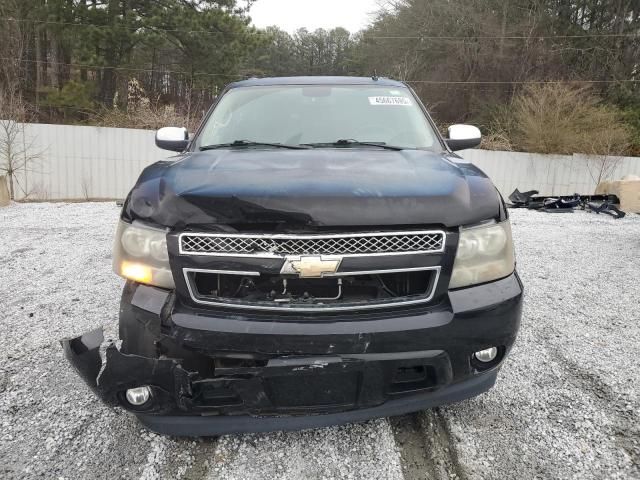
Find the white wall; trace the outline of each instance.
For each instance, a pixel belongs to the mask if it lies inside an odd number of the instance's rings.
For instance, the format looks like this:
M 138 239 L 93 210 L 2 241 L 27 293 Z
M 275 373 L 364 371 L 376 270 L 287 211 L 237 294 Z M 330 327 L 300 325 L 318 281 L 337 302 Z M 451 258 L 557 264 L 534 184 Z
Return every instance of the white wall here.
M 598 162 L 602 162 L 602 157 L 590 157 L 585 155 L 575 154 L 571 156 L 565 155 L 550 155 L 510 152 L 475 150 L 468 150 L 459 153 L 464 159 L 478 166 L 491 178 L 502 194 L 506 197 L 517 188 L 521 191 L 537 190 L 544 195 L 571 195 L 575 193 L 586 194 L 593 194 L 597 186 L 598 170 Z M 629 174 L 640 175 L 640 158 L 634 157 L 608 159 L 608 164 L 617 166 L 610 179 L 617 180 Z
M 143 168 L 154 162 L 170 156 L 171 152 L 162 151 L 154 146 L 154 131 L 129 129 L 39 124 L 29 124 L 24 126 L 27 144 L 32 144 L 30 150 L 31 154 L 38 154 L 39 159 L 32 163 L 25 175 L 19 176 L 20 183 L 33 198 L 51 199 L 124 198 L 132 187 Z
M 27 143 L 32 143 L 31 153 L 39 153 L 40 159 L 32 164 L 29 171 L 19 177 L 20 184 L 31 194 L 30 198 L 49 199 L 124 198 L 132 187 L 142 169 L 151 163 L 171 156 L 171 152 L 162 151 L 154 146 L 154 131 L 98 127 L 28 124 L 25 128 Z M 523 191 L 537 188 L 542 194 L 555 195 L 587 194 L 595 192 L 596 183 L 589 171 L 589 159 L 583 155 L 566 156 L 475 150 L 468 150 L 460 153 L 465 160 L 477 165 L 489 175 L 503 195 L 508 196 L 516 187 Z M 640 158 L 623 158 L 612 178 L 618 179 L 629 173 L 640 175 Z M 19 199 L 25 196 L 17 189 Z

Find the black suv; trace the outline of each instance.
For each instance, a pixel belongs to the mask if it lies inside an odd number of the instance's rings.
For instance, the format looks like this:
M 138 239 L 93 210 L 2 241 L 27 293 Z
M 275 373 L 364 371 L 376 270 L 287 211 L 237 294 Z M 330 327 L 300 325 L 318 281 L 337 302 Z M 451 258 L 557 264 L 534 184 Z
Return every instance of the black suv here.
M 120 341 L 106 342 L 101 330 L 62 342 L 68 358 L 86 381 L 107 404 L 127 408 L 153 431 L 176 435 L 201 435 L 310 428 L 406 413 L 475 396 L 490 389 L 516 337 L 521 317 L 522 285 L 516 272 L 510 225 L 502 197 L 484 173 L 451 152 L 480 144 L 480 130 L 467 125 L 453 125 L 444 140 L 415 93 L 405 83 L 379 78 L 300 77 L 247 80 L 230 85 L 221 93 L 192 139 L 184 128 L 163 128 L 156 133 L 157 146 L 182 153 L 147 167 L 124 203 L 115 242 L 113 259 L 115 272 L 127 279 L 120 310 Z

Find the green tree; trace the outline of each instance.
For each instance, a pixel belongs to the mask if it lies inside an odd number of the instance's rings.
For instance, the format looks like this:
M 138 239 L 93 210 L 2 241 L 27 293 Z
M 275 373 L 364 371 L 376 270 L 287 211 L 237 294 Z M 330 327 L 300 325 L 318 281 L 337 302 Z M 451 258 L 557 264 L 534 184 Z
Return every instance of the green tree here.
M 37 101 L 41 91 L 50 96 L 52 90 L 61 90 L 71 80 L 93 83 L 96 101 L 108 107 L 118 104 L 125 108 L 129 79 L 139 79 L 151 97 L 166 95 L 190 105 L 194 90 L 205 89 L 212 94 L 231 78 L 237 78 L 240 67 L 247 55 L 257 46 L 259 37 L 250 25 L 246 9 L 251 5 L 230 0 L 72 0 L 0 0 L 1 22 L 14 44 L 24 36 L 21 49 L 1 51 L 14 58 L 17 64 L 30 66 L 20 70 L 24 96 Z

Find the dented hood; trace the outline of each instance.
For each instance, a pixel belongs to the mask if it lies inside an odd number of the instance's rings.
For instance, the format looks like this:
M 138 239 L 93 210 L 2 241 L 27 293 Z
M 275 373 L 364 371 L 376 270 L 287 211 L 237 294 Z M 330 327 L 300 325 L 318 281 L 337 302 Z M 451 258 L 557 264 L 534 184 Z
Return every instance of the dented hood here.
M 473 165 L 454 163 L 452 157 L 419 150 L 396 151 L 351 149 L 275 150 L 252 149 L 218 150 L 186 154 L 171 161 L 158 162 L 145 169 L 124 206 L 123 217 L 128 220 L 141 220 L 172 228 L 196 228 L 216 225 L 283 224 L 293 227 L 428 225 L 456 226 L 470 224 L 500 216 L 500 201 L 497 192 L 489 179 Z

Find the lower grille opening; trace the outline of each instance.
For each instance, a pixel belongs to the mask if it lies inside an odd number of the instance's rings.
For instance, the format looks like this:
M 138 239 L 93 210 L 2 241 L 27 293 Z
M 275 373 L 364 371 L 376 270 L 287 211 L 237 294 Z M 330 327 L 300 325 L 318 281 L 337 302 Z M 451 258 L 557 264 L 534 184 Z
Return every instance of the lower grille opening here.
M 191 272 L 189 278 L 197 299 L 225 302 L 240 302 L 247 304 L 266 305 L 285 308 L 292 306 L 338 306 L 342 305 L 427 297 L 433 289 L 436 278 L 436 270 L 424 270 L 398 273 L 353 275 L 341 277 L 315 278 L 302 278 L 284 275 L 273 275 L 247 276 L 202 272 Z
M 241 405 L 243 403 L 241 398 L 235 393 L 229 383 L 222 381 L 214 381 L 205 380 L 194 382 L 192 386 L 193 390 L 193 401 L 195 406 L 202 407 L 221 407 Z
M 429 365 L 408 365 L 397 368 L 392 379 L 390 393 L 394 394 L 403 393 L 407 393 L 431 388 L 437 385 L 437 377 L 435 369 Z

